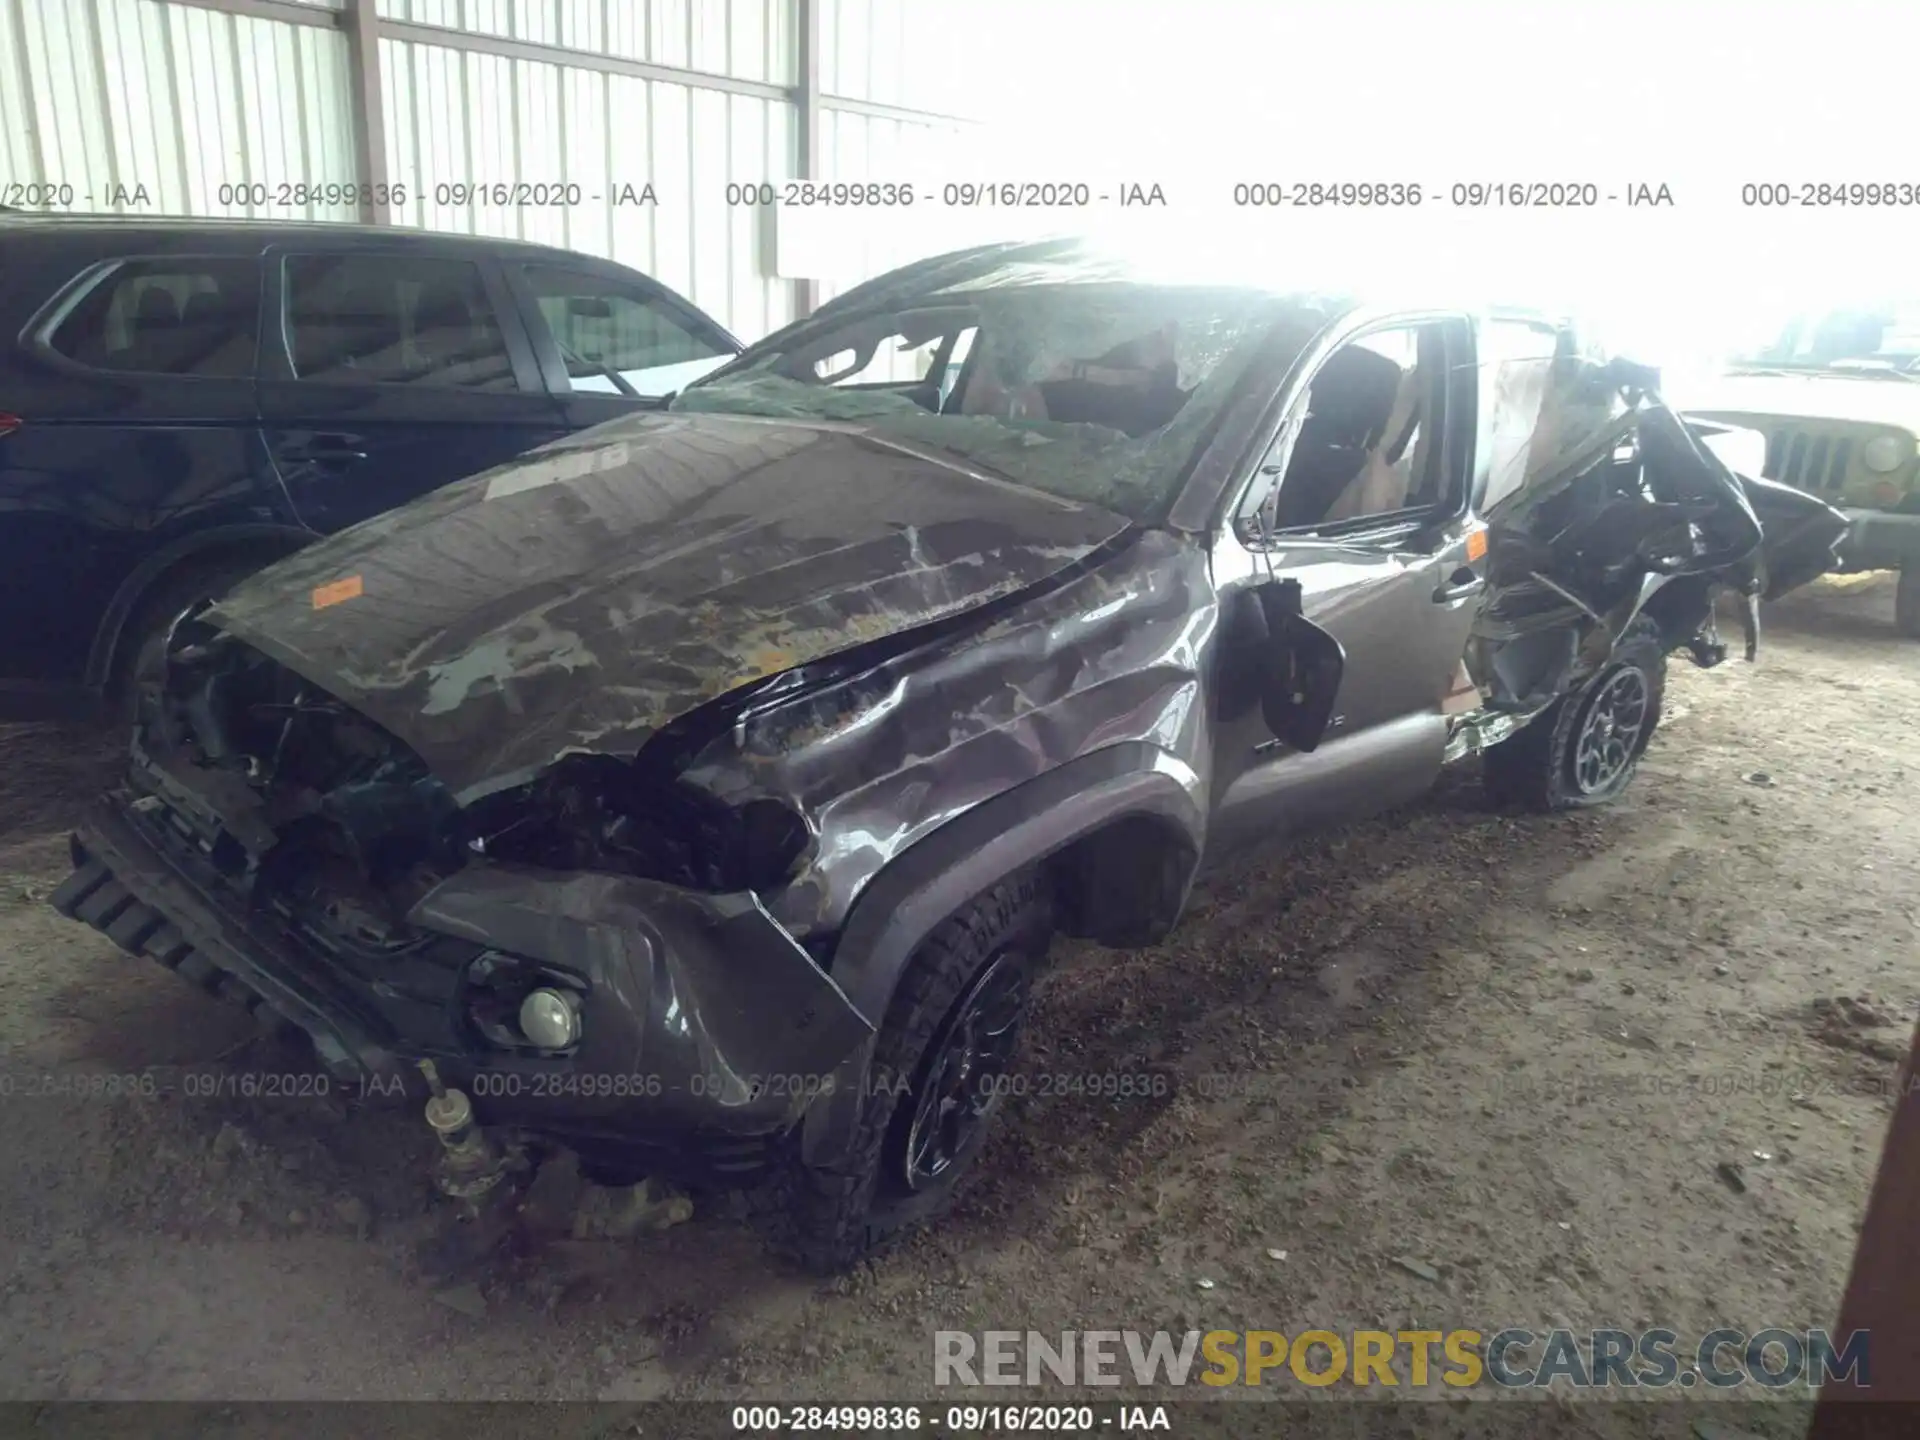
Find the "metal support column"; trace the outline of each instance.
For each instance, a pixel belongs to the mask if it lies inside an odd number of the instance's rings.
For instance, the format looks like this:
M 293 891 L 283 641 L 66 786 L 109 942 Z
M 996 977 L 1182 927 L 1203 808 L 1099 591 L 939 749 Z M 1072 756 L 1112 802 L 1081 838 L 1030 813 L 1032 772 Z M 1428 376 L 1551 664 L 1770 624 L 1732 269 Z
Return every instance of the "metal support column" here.
M 380 25 L 376 0 L 347 0 L 345 23 L 352 90 L 352 120 L 359 181 L 366 189 L 361 208 L 362 219 L 371 224 L 392 223 L 379 44 Z
M 797 124 L 797 180 L 818 180 L 822 178 L 821 149 L 822 111 L 820 77 L 822 28 L 819 0 L 798 0 L 798 75 L 794 96 Z M 795 317 L 803 318 L 817 309 L 819 285 L 816 279 L 804 278 L 795 280 Z

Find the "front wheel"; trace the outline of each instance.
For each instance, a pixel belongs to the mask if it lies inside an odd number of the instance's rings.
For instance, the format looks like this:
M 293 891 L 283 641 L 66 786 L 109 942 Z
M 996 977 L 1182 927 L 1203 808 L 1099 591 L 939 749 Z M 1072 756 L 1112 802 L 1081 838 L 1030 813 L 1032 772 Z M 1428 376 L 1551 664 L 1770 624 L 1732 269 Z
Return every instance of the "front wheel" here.
M 1900 634 L 1908 638 L 1920 638 L 1920 562 L 1910 561 L 1901 568 L 1897 585 L 1895 607 L 1896 626 Z
M 1497 800 L 1551 811 L 1590 807 L 1611 801 L 1626 789 L 1657 726 L 1664 689 L 1667 655 L 1656 624 L 1642 616 L 1623 634 L 1609 662 L 1579 690 L 1558 700 L 1517 734 L 1488 750 L 1484 762 L 1488 789 Z
M 944 1211 L 979 1150 L 1004 1094 L 1025 1017 L 1029 991 L 1045 953 L 1052 925 L 1040 878 L 1030 874 L 1002 881 L 938 927 L 913 956 L 880 1028 L 855 1136 L 845 1159 L 830 1168 L 815 1167 L 793 1154 L 777 1170 L 766 1216 L 774 1244 L 813 1271 L 840 1271 Z

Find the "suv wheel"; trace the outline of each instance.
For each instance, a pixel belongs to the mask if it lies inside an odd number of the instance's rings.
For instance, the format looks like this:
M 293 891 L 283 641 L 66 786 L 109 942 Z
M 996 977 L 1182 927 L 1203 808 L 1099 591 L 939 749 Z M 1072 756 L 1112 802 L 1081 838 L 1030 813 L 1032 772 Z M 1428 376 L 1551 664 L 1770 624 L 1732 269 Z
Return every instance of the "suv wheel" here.
M 106 695 L 112 719 L 132 729 L 157 691 L 164 673 L 165 643 L 176 619 L 201 601 L 217 598 L 238 581 L 265 565 L 273 557 L 256 553 L 224 553 L 217 556 L 186 560 L 152 584 L 128 621 L 120 638 L 118 659 Z
M 1656 624 L 1642 616 L 1624 633 L 1609 663 L 1578 692 L 1561 698 L 1519 732 L 1486 752 L 1484 773 L 1489 790 L 1497 800 L 1524 804 L 1536 809 L 1557 810 L 1591 807 L 1614 799 L 1628 786 L 1659 721 L 1666 669 L 1666 653 Z
M 1920 638 L 1920 562 L 1909 561 L 1900 571 L 1896 592 L 1895 615 L 1897 628 L 1900 634 L 1909 638 Z
M 1001 1101 L 1027 1009 L 1028 995 L 1050 940 L 1050 914 L 1037 875 L 1006 879 L 935 929 L 909 963 L 879 1033 L 854 1139 L 843 1161 L 830 1169 L 815 1167 L 790 1154 L 775 1172 L 766 1219 L 774 1245 L 816 1272 L 839 1272 L 944 1211 L 978 1151 Z

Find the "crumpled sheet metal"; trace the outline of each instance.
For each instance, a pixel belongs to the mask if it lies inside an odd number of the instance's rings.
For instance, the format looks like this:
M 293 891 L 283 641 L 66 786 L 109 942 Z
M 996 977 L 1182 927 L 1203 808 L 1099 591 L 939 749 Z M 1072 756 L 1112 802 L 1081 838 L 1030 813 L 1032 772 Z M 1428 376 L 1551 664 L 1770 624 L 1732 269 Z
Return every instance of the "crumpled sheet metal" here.
M 1205 550 L 1191 537 L 1149 529 L 1115 555 L 1001 620 L 904 663 L 850 680 L 752 719 L 738 751 L 731 734 L 717 741 L 685 771 L 686 779 L 733 803 L 763 796 L 780 799 L 804 815 L 818 838 L 804 869 L 768 901 L 773 917 L 801 937 L 837 920 L 880 868 L 953 817 L 1079 756 L 1109 745 L 1141 740 L 1181 758 L 1206 785 L 1212 766 L 1202 669 L 1216 617 Z
M 776 1078 L 826 1075 L 872 1035 L 872 1027 L 816 962 L 781 929 L 751 895 L 706 895 L 639 878 L 597 873 L 552 874 L 477 862 L 444 880 L 417 903 L 409 918 L 414 924 L 580 973 L 638 1023 L 639 1029 L 591 1023 L 583 1027 L 583 1071 L 657 1079 L 647 1107 L 658 1117 L 679 1108 L 706 1122 L 732 1112 L 746 1131 L 764 1127 L 767 1109 L 804 1102 L 807 1092 L 768 1094 L 765 1085 Z M 609 1048 L 638 1039 L 631 1052 Z
M 1490 506 L 1492 595 L 1476 619 L 1467 654 L 1469 670 L 1509 723 L 1524 705 L 1533 712 L 1605 663 L 1621 635 L 1665 587 L 1680 580 L 1695 588 L 1678 613 L 1691 615 L 1707 584 L 1759 589 L 1758 577 L 1780 577 L 1767 593 L 1780 594 L 1830 569 L 1845 517 L 1814 495 L 1738 475 L 1626 366 L 1564 354 L 1554 362 L 1527 453 L 1527 481 Z M 1633 570 L 1639 540 L 1614 511 L 1622 505 L 1654 525 L 1684 526 L 1696 550 L 1673 567 L 1648 563 Z M 1597 568 L 1578 576 L 1556 562 L 1591 543 L 1612 548 L 1615 571 L 1602 594 L 1593 592 Z M 1640 462 L 1634 484 L 1581 492 L 1577 487 L 1600 478 L 1622 446 L 1631 445 Z M 1470 749 L 1498 738 L 1494 733 L 1463 739 Z M 1513 453 L 1518 435 L 1495 437 Z M 1514 676 L 1529 680 L 1517 694 Z
M 633 754 L 661 727 L 720 695 L 862 642 L 909 631 L 1035 584 L 1124 531 L 1127 521 L 1110 511 L 1033 491 L 841 426 L 650 414 L 549 447 L 312 546 L 238 587 L 211 614 L 216 623 L 364 713 L 413 749 L 462 803 L 521 782 L 570 752 Z M 349 577 L 357 592 L 337 604 L 319 599 Z

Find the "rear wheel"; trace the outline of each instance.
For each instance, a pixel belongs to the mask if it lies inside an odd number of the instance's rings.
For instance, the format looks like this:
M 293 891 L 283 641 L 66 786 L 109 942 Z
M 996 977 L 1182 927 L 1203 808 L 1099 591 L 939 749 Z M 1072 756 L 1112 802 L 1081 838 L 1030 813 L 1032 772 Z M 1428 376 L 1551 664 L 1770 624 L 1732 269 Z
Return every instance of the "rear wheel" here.
M 1909 561 L 1900 571 L 1896 592 L 1896 626 L 1900 634 L 1909 638 L 1920 638 L 1920 562 Z
M 817 1272 L 841 1271 L 945 1210 L 989 1131 L 1018 1045 L 1029 993 L 1049 939 L 1050 917 L 1038 876 L 1006 879 L 938 927 L 911 960 L 879 1033 L 855 1135 L 845 1159 L 830 1168 L 812 1166 L 794 1154 L 777 1171 L 766 1217 L 774 1245 Z
M 219 598 L 238 581 L 271 561 L 272 554 L 226 552 L 215 556 L 190 559 L 162 575 L 143 596 L 121 635 L 117 659 L 107 692 L 110 717 L 131 729 L 155 697 L 163 677 L 166 641 L 175 621 L 200 602 Z
M 1487 786 L 1497 800 L 1548 810 L 1584 808 L 1609 802 L 1626 789 L 1659 722 L 1667 658 L 1657 625 L 1642 616 L 1623 635 L 1607 665 L 1579 691 L 1561 698 L 1514 736 L 1488 750 L 1484 761 Z

